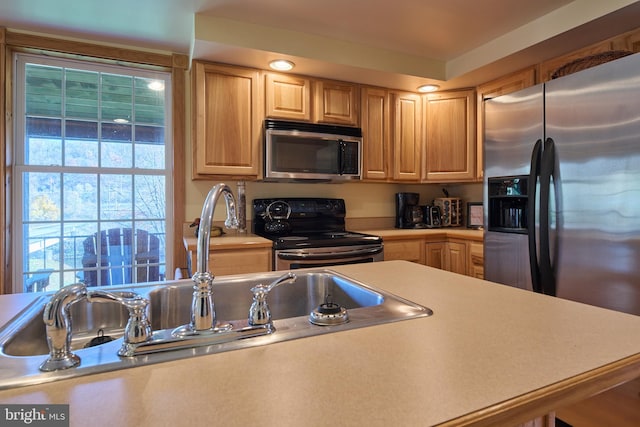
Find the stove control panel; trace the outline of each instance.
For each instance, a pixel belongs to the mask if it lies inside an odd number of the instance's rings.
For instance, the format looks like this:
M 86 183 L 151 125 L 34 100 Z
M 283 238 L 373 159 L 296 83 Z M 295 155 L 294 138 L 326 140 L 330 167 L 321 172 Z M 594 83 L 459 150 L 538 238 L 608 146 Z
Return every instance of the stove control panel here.
M 264 218 L 267 214 L 270 206 L 279 205 L 288 205 L 290 209 L 289 218 L 302 217 L 325 216 L 335 218 L 343 218 L 346 214 L 346 207 L 343 199 L 320 198 L 274 198 L 272 199 L 254 199 L 253 204 L 254 218 Z

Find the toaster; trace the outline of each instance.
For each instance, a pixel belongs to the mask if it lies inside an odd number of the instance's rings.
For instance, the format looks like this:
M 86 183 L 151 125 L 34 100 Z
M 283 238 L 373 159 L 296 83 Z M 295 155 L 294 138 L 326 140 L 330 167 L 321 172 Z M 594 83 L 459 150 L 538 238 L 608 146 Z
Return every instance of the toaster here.
M 423 207 L 423 222 L 427 228 L 438 228 L 442 226 L 441 221 L 441 212 L 439 206 L 428 205 Z

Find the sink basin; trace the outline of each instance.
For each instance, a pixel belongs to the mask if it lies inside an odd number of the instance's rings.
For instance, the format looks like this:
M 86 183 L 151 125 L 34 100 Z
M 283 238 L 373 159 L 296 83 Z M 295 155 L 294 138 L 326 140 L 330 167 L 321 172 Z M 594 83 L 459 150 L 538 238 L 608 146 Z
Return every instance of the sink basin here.
M 114 302 L 94 302 L 80 301 L 71 306 L 72 332 L 71 350 L 82 359 L 79 367 L 47 373 L 40 372 L 38 367 L 47 357 L 49 352 L 42 317 L 44 306 L 53 293 L 42 294 L 0 330 L 0 365 L 8 369 L 0 369 L 0 389 L 119 369 L 272 343 L 413 318 L 429 316 L 432 310 L 326 269 L 295 270 L 297 278 L 294 282 L 283 284 L 271 290 L 267 298 L 276 332 L 257 337 L 173 350 L 130 357 L 120 357 L 116 354 L 122 345 L 122 338 L 128 318 L 127 309 Z M 187 280 L 101 288 L 111 292 L 135 292 L 150 300 L 148 313 L 154 333 L 160 335 L 189 322 L 194 282 Z M 214 279 L 213 288 L 217 321 L 246 320 L 252 300 L 251 288 L 261 283 L 268 284 L 285 273 L 280 271 L 260 274 L 226 276 Z M 309 323 L 309 314 L 320 305 L 327 302 L 336 303 L 348 311 L 348 322 L 338 325 L 320 326 Z M 103 344 L 86 347 L 100 336 L 108 337 Z
M 339 304 L 347 309 L 378 306 L 385 302 L 385 297 L 380 292 L 366 287 L 352 280 L 327 271 L 314 271 L 303 273 L 298 273 L 295 281 L 272 289 L 267 298 L 273 320 L 307 316 L 317 307 L 328 300 Z M 153 290 L 148 293 L 151 308 L 149 314 L 153 330 L 174 328 L 190 321 L 190 311 L 184 308 L 190 308 L 194 284 L 190 282 L 165 286 Z M 275 275 L 261 275 L 249 280 L 239 277 L 214 282 L 213 290 L 216 303 L 216 316 L 220 321 L 247 318 L 252 300 L 251 288 L 261 283 L 267 284 L 282 274 L 277 272 Z

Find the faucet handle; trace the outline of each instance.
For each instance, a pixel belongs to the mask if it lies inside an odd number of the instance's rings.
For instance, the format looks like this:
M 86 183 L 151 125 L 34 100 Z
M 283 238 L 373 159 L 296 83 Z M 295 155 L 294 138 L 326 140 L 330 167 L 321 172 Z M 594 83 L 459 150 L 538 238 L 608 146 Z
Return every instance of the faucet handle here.
M 282 284 L 291 282 L 296 280 L 297 276 L 293 272 L 289 272 L 274 280 L 273 282 L 268 285 L 260 284 L 250 289 L 253 293 L 253 301 L 250 308 L 248 321 L 251 326 L 272 324 L 271 314 L 266 299 L 268 293 L 274 288 Z
M 88 292 L 87 297 L 90 302 L 117 302 L 126 307 L 129 313 L 129 317 L 124 334 L 124 342 L 122 348 L 118 354 L 123 355 L 128 344 L 135 344 L 147 341 L 151 338 L 152 330 L 147 314 L 147 310 L 149 305 L 149 300 L 140 296 L 134 292 L 122 292 L 118 293 L 99 290 Z

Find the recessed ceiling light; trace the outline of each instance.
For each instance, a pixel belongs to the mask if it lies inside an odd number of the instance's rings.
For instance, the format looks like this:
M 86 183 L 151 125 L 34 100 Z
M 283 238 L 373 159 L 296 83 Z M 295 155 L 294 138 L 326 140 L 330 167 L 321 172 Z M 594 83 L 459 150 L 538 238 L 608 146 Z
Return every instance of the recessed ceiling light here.
M 271 68 L 278 71 L 287 71 L 292 70 L 295 64 L 292 62 L 287 60 L 279 59 L 280 60 L 275 60 L 270 62 L 269 64 L 270 68 Z
M 418 91 L 423 93 L 436 91 L 437 90 L 439 89 L 439 86 L 434 84 L 426 84 L 418 87 Z
M 113 120 L 115 123 L 124 124 L 129 123 L 129 120 L 122 118 L 117 118 Z

